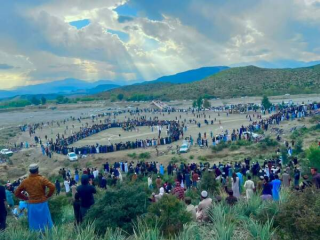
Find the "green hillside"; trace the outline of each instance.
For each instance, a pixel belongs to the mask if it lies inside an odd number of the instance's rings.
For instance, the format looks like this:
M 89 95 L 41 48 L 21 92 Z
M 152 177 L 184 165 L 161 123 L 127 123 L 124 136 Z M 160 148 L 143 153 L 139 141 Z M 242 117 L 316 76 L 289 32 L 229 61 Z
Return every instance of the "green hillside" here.
M 124 99 L 129 100 L 147 100 L 158 99 L 163 100 L 194 99 L 201 95 L 207 95 L 213 97 L 227 98 L 231 97 L 246 96 L 276 95 L 287 94 L 299 94 L 320 93 L 320 64 L 312 67 L 291 69 L 265 69 L 252 66 L 233 68 L 208 77 L 200 81 L 187 84 L 154 83 L 139 85 L 133 85 L 120 88 L 99 94 L 101 98 L 117 99 L 118 96 L 123 94 Z

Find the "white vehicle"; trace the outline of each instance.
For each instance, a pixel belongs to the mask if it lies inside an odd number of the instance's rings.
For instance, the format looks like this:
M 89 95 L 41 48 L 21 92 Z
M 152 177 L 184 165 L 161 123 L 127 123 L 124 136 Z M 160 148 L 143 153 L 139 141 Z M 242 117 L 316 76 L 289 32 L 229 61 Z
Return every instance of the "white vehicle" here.
M 70 161 L 77 161 L 78 160 L 78 156 L 73 152 L 69 153 L 67 154 L 69 155 L 67 155 Z
M 187 153 L 189 151 L 190 147 L 190 142 L 188 141 L 183 141 L 183 143 L 180 148 L 180 151 L 178 152 L 183 153 Z
M 2 155 L 11 156 L 13 155 L 13 152 L 7 149 L 2 149 L 0 152 Z
M 253 139 L 257 139 L 261 137 L 262 136 L 256 133 L 250 132 L 243 132 L 244 135 L 248 135 L 247 134 L 251 136 Z

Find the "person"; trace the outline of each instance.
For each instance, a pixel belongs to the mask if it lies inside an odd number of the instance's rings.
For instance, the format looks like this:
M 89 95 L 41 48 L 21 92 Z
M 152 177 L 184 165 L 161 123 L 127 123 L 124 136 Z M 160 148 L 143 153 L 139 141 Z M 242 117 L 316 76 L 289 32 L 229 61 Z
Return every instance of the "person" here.
M 78 191 L 75 195 L 73 205 L 74 212 L 75 218 L 75 224 L 78 225 L 82 222 L 81 207 L 80 197 Z
M 70 192 L 70 181 L 66 179 L 64 181 L 65 190 L 67 194 Z
M 94 203 L 94 199 L 93 194 L 97 193 L 95 187 L 89 184 L 89 176 L 85 174 L 81 176 L 81 185 L 77 187 L 77 191 L 79 195 L 79 197 L 81 201 L 81 214 L 82 218 L 84 218 L 87 212 Z
M 176 196 L 179 200 L 183 200 L 184 198 L 184 188 L 182 188 L 179 182 L 176 182 L 176 187 L 173 189 L 172 194 Z
M 30 175 L 24 180 L 22 182 L 16 190 L 15 192 L 15 196 L 20 199 L 28 201 L 28 213 L 29 229 L 36 231 L 44 231 L 46 228 L 51 229 L 53 225 L 49 208 L 48 203 L 48 199 L 53 195 L 55 190 L 55 186 L 48 180 L 44 177 L 39 174 L 39 168 L 37 164 L 30 164 L 29 169 Z M 24 191 L 28 193 L 28 197 L 22 193 Z M 46 191 L 47 187 L 49 190 L 47 194 Z
M 212 205 L 212 199 L 208 197 L 208 192 L 206 191 L 202 191 L 201 194 L 201 199 L 202 199 L 197 208 L 197 220 L 201 222 L 207 222 L 210 220 L 209 213 L 210 208 Z
M 163 187 L 161 187 L 159 191 L 159 194 L 154 196 L 156 197 L 155 198 L 156 202 L 158 202 L 163 196 L 165 192 Z
M 194 188 L 197 188 L 197 182 L 199 178 L 199 174 L 196 172 L 194 172 L 192 176 L 192 184 Z
M 320 187 L 320 172 L 319 174 L 317 168 L 311 168 L 311 173 L 313 177 L 312 178 L 313 183 L 318 190 Z
M 6 196 L 5 187 L 0 185 L 0 231 L 3 230 L 5 230 L 6 226 L 6 221 L 7 213 L 5 205 L 6 200 Z
M 234 195 L 232 190 L 228 190 L 228 195 L 229 195 L 226 199 L 226 203 L 231 206 L 232 206 L 237 203 L 238 200 Z
M 56 191 L 56 195 L 59 195 L 61 190 L 61 188 L 59 180 L 57 179 L 55 183 Z
M 75 195 L 77 191 L 76 188 L 77 190 L 77 185 L 75 184 L 71 186 L 72 199 L 73 198 L 75 198 Z
M 272 187 L 272 196 L 274 201 L 279 201 L 280 199 L 280 194 L 281 180 L 280 180 L 278 175 L 275 175 L 275 179 L 271 181 Z
M 153 188 L 152 180 L 151 176 L 149 176 L 147 182 L 148 180 L 148 187 L 151 191 Z
M 13 195 L 12 192 L 8 189 L 10 188 L 8 185 L 5 191 L 6 193 L 6 199 L 7 203 L 11 209 L 14 205 Z
M 162 185 L 162 181 L 159 175 L 156 180 L 156 183 L 157 189 L 160 189 L 161 185 Z
M 309 187 L 312 187 L 312 183 L 309 179 L 309 176 L 308 175 L 304 175 L 303 177 L 303 181 L 301 185 L 300 190 L 302 191 Z
M 191 204 L 191 199 L 190 197 L 186 197 L 185 200 L 186 206 L 187 204 L 186 211 L 189 212 L 192 216 L 192 218 L 195 222 L 196 220 L 196 210 L 195 206 Z
M 246 178 L 249 179 L 245 182 L 244 187 L 246 190 L 246 197 L 248 201 L 253 195 L 255 189 L 255 185 L 253 181 L 252 182 L 251 177 L 250 175 Z
M 240 197 L 240 191 L 239 187 L 240 189 L 239 182 L 239 177 L 237 177 L 236 173 L 233 173 L 232 176 L 232 180 L 231 178 L 232 184 L 232 189 L 234 198 L 235 196 L 238 200 Z
M 287 170 L 284 170 L 284 173 L 282 175 L 282 183 L 283 187 L 289 188 L 290 186 L 291 178 L 289 174 L 288 175 Z
M 266 175 L 264 178 L 264 182 L 262 188 L 263 186 L 262 192 L 261 199 L 265 201 L 266 200 L 271 200 L 272 198 L 272 185 L 269 183 L 268 178 Z

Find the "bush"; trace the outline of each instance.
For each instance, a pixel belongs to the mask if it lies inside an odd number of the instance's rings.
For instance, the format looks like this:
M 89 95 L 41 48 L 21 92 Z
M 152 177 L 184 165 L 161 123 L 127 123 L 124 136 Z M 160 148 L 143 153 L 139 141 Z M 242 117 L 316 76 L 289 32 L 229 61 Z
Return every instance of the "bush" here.
M 194 155 L 190 155 L 189 158 L 191 160 L 195 159 L 194 158 Z
M 320 169 L 320 149 L 317 145 L 313 145 L 309 147 L 310 148 L 306 150 L 307 156 L 308 161 L 309 159 L 309 166 L 311 167 L 315 167 L 319 169 Z
M 218 187 L 219 187 L 218 183 L 215 178 L 215 175 L 213 171 L 206 171 L 202 174 L 201 183 L 201 189 L 204 190 L 205 190 L 212 194 L 218 191 Z
M 158 202 L 151 205 L 148 212 L 146 219 L 150 226 L 154 226 L 159 224 L 162 232 L 166 235 L 175 235 L 183 229 L 183 225 L 191 222 L 192 218 L 191 214 L 186 211 L 186 207 L 184 203 L 178 200 L 175 196 L 171 195 L 164 195 Z
M 275 219 L 275 223 L 278 227 L 282 234 L 286 236 L 290 239 L 302 239 L 306 240 L 310 239 L 318 239 L 320 232 L 320 193 L 311 189 L 308 189 L 303 192 L 296 192 L 294 197 L 293 196 L 280 206 L 280 212 L 276 215 Z
M 207 161 L 207 157 L 203 156 L 198 156 L 198 160 L 206 162 Z
M 144 152 L 146 153 L 140 153 L 139 155 L 139 159 L 150 159 L 151 158 L 151 154 L 148 152 Z
M 133 159 L 136 159 L 137 158 L 137 154 L 135 153 L 130 153 L 132 154 L 127 154 L 127 156 Z
M 68 197 L 61 195 L 58 196 L 54 197 L 49 201 L 49 207 L 51 214 L 52 219 L 55 225 L 56 224 L 60 224 L 63 222 L 63 218 L 62 217 L 66 208 L 66 207 L 71 206 L 71 201 Z
M 302 139 L 298 139 L 295 145 L 294 149 L 293 153 L 294 151 L 294 154 L 298 154 L 303 152 L 303 141 Z
M 132 223 L 136 218 L 147 212 L 147 209 L 149 204 L 147 195 L 144 189 L 143 185 L 121 185 L 118 189 L 107 191 L 105 195 L 95 203 L 89 211 L 85 219 L 86 223 L 95 222 L 96 231 L 100 234 L 104 234 L 108 227 L 115 229 L 120 228 L 129 233 L 133 233 Z
M 235 151 L 239 149 L 240 149 L 241 146 L 237 145 L 233 143 L 229 146 L 230 151 Z
M 228 147 L 227 143 L 223 142 L 221 142 L 215 146 L 212 147 L 212 151 L 214 152 L 218 152 L 223 150 L 224 149 Z

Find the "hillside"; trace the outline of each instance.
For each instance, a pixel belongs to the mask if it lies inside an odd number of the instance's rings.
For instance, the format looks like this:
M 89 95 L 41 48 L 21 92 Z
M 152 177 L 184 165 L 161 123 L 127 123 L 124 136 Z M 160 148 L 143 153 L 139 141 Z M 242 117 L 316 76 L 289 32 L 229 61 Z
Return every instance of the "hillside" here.
M 200 81 L 186 84 L 154 83 L 128 86 L 101 93 L 98 96 L 103 98 L 110 99 L 116 98 L 120 94 L 124 94 L 124 99 L 131 100 L 142 100 L 159 99 L 164 100 L 187 99 L 194 99 L 201 95 L 207 95 L 212 97 L 229 98 L 227 97 L 250 96 L 272 95 L 291 94 L 297 94 L 320 93 L 320 65 L 310 67 L 291 69 L 265 69 L 252 66 L 234 68 L 228 69 L 206 78 Z
M 215 67 L 204 67 L 197 69 L 187 71 L 168 76 L 163 76 L 151 82 L 156 83 L 161 82 L 174 83 L 176 84 L 181 83 L 189 83 L 202 80 L 203 79 L 207 77 L 227 69 L 229 69 L 229 67 L 223 66 L 219 66 Z

